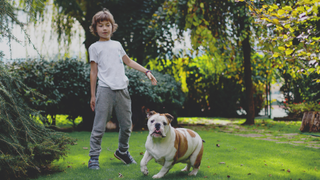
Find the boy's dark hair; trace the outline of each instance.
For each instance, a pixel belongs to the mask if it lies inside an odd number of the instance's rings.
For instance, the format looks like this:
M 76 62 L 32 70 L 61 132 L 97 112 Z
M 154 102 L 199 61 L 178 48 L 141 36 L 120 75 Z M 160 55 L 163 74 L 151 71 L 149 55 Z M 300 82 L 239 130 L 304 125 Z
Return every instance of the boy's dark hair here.
M 114 19 L 113 16 L 108 9 L 104 8 L 103 9 L 103 10 L 98 12 L 93 16 L 91 26 L 89 27 L 90 29 L 90 31 L 93 35 L 98 36 L 96 28 L 97 24 L 103 21 L 109 21 L 112 25 L 112 33 L 114 33 L 118 27 L 118 24 L 116 24 Z

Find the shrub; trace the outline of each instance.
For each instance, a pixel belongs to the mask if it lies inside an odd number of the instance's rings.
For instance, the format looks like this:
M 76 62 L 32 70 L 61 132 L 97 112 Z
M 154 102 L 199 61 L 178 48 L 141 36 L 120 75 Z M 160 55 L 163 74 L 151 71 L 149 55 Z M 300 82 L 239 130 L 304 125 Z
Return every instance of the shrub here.
M 193 58 L 188 57 L 180 58 L 174 58 L 171 60 L 151 60 L 148 64 L 149 68 L 157 70 L 163 73 L 167 73 L 175 77 L 176 80 L 182 83 L 182 89 L 186 96 L 186 100 L 182 107 L 184 107 L 181 113 L 184 116 L 194 116 L 205 117 L 207 116 L 234 117 L 238 116 L 237 110 L 241 110 L 241 107 L 246 108 L 246 99 L 244 89 L 245 89 L 243 80 L 242 66 L 241 61 L 224 62 L 224 59 L 206 55 Z M 266 78 L 259 74 L 264 71 L 256 67 L 256 70 L 252 73 L 256 73 L 254 80 L 254 86 L 255 90 L 254 97 L 256 112 L 256 116 L 263 107 L 264 99 L 263 100 L 264 86 L 263 82 L 266 82 Z M 265 59 L 257 55 L 256 55 L 252 57 L 257 61 Z
M 188 76 L 187 81 L 189 91 L 188 94 L 188 101 L 185 105 L 185 111 L 186 116 L 219 117 L 234 117 L 238 116 L 237 112 L 240 108 L 240 98 L 243 93 L 241 84 L 237 84 L 237 80 L 234 78 L 227 78 L 218 74 L 211 76 L 207 76 L 199 72 L 197 66 L 192 66 L 186 69 L 191 72 Z
M 287 114 L 291 117 L 295 118 L 299 118 L 299 119 L 303 117 L 304 112 L 312 111 L 316 111 L 320 112 L 320 101 L 319 103 L 315 102 L 311 102 L 293 103 L 291 104 L 284 102 L 285 109 L 290 113 Z
M 90 113 L 89 103 L 90 97 L 90 80 L 89 76 L 90 68 L 89 64 L 75 59 L 68 59 L 55 61 L 35 60 L 28 59 L 23 61 L 15 61 L 11 66 L 20 76 L 22 80 L 27 86 L 32 88 L 36 91 L 46 96 L 46 101 L 41 101 L 37 100 L 32 97 L 28 96 L 28 91 L 26 95 L 27 101 L 29 106 L 40 111 L 41 109 L 43 117 L 52 116 L 52 125 L 55 125 L 55 114 L 64 114 L 68 115 L 68 119 L 73 122 L 74 126 L 75 126 L 74 120 L 79 116 L 83 117 Z M 45 118 L 44 124 L 50 125 L 51 123 Z
M 45 101 L 40 101 L 30 96 L 28 91 L 24 94 L 29 106 L 40 111 L 41 109 L 43 117 L 52 116 L 54 120 L 55 114 L 65 114 L 73 122 L 80 115 L 84 120 L 77 126 L 78 130 L 86 130 L 91 131 L 93 122 L 94 114 L 91 110 L 89 105 L 90 97 L 90 64 L 73 59 L 68 59 L 64 60 L 53 61 L 37 60 L 33 60 L 17 61 L 11 64 L 11 69 L 19 74 L 25 84 L 40 93 L 46 96 Z M 158 85 L 154 87 L 144 74 L 136 70 L 126 67 L 126 74 L 130 81 L 128 89 L 131 95 L 132 103 L 132 109 L 133 123 L 136 125 L 135 128 L 140 128 L 145 127 L 145 109 L 149 108 L 161 112 L 171 112 L 176 118 L 178 115 L 178 109 L 181 108 L 184 101 L 184 95 L 181 90 L 181 85 L 175 81 L 175 79 L 169 75 L 163 75 L 158 72 L 153 72 L 158 81 Z M 43 123 L 50 124 L 46 119 Z M 114 117 L 112 121 L 117 121 Z M 177 122 L 175 120 L 173 124 Z
M 309 74 L 304 73 L 306 74 L 291 75 L 286 72 L 290 71 L 290 68 L 285 68 L 282 72 L 281 70 L 281 75 L 284 80 L 283 86 L 282 86 L 280 90 L 284 93 L 284 96 L 286 100 L 286 103 L 292 104 L 295 103 L 299 103 L 304 101 L 309 102 L 320 102 L 320 83 L 316 81 L 319 80 L 320 76 L 317 72 L 313 72 Z
M 44 126 L 39 124 L 35 119 L 39 114 L 39 112 L 32 109 L 26 104 L 25 105 L 23 95 L 25 91 L 29 91 L 32 94 L 37 95 L 34 91 L 23 84 L 19 79 L 17 74 L 8 72 L 0 62 L 0 145 L 0 170 L 1 178 L 6 179 L 15 179 L 39 173 L 42 169 L 46 167 L 54 160 L 56 160 L 66 155 L 67 151 L 67 145 L 74 142 L 74 140 L 61 133 L 54 132 L 45 128 Z M 44 100 L 41 97 L 33 96 L 34 99 Z
M 179 115 L 179 110 L 181 109 L 185 99 L 185 96 L 181 89 L 181 84 L 175 81 L 173 77 L 167 74 L 162 74 L 156 71 L 152 71 L 152 73 L 156 78 L 159 85 L 153 86 L 148 78 L 142 73 L 134 69 L 126 68 L 126 74 L 130 82 L 128 87 L 132 101 L 133 122 L 137 129 L 146 127 L 146 110 L 154 110 L 161 113 L 169 113 L 175 117 L 174 122 L 173 120 L 172 125 L 177 125 L 177 118 Z
M 319 111 L 320 95 L 320 83 L 316 81 L 320 78 L 320 75 L 315 72 L 308 74 L 308 70 L 305 74 L 292 75 L 287 73 L 290 69 L 288 67 L 281 71 L 281 75 L 284 80 L 284 82 L 280 90 L 284 93 L 285 101 L 278 103 L 283 103 L 285 107 L 284 108 L 288 114 L 288 116 L 293 117 L 302 118 L 304 111 Z

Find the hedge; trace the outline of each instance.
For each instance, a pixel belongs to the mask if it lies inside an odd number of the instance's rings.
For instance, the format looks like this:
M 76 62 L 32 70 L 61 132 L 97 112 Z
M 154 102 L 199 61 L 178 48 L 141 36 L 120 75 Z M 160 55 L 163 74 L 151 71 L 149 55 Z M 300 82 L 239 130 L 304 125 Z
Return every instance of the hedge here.
M 30 95 L 28 91 L 24 92 L 25 99 L 29 106 L 37 110 L 40 110 L 43 117 L 51 116 L 54 124 L 55 115 L 60 114 L 68 115 L 68 119 L 74 122 L 75 119 L 80 116 L 83 120 L 76 129 L 91 131 L 94 115 L 89 106 L 90 96 L 90 64 L 75 59 L 55 60 L 48 61 L 44 60 L 27 59 L 25 60 L 15 61 L 9 65 L 10 69 L 20 75 L 22 81 L 29 87 L 46 96 L 45 100 L 36 99 Z M 136 128 L 140 129 L 145 127 L 145 110 L 150 109 L 160 112 L 168 112 L 177 117 L 179 109 L 182 107 L 184 100 L 184 94 L 181 90 L 181 86 L 172 76 L 154 71 L 153 72 L 158 81 L 158 86 L 152 86 L 151 83 L 144 74 L 136 70 L 126 67 L 126 73 L 130 82 L 128 87 L 132 101 L 133 122 Z M 49 126 L 51 124 L 47 119 L 43 122 Z M 114 117 L 112 121 L 117 121 Z M 173 123 L 176 124 L 176 119 Z

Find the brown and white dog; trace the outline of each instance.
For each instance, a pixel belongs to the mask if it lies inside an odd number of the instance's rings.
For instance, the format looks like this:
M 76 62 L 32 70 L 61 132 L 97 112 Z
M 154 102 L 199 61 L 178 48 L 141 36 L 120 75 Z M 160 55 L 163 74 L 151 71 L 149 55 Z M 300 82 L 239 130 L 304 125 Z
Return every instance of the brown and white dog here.
M 155 111 L 151 111 L 148 115 L 148 124 L 149 134 L 145 143 L 146 151 L 140 163 L 141 172 L 145 175 L 148 175 L 147 163 L 154 158 L 156 162 L 163 166 L 159 173 L 153 176 L 153 178 L 161 178 L 172 168 L 174 164 L 181 162 L 181 163 L 185 163 L 188 165 L 181 171 L 189 171 L 192 166 L 193 170 L 187 175 L 196 175 L 199 169 L 203 153 L 203 142 L 200 136 L 195 132 L 189 129 L 181 128 L 173 128 L 170 123 L 173 119 L 173 116 L 167 113 L 163 114 L 156 113 Z

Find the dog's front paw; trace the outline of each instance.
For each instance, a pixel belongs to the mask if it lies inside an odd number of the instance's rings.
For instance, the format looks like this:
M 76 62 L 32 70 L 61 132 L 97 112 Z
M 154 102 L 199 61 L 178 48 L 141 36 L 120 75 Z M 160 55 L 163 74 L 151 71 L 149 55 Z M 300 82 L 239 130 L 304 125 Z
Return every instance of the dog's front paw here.
M 148 175 L 148 170 L 146 166 L 142 167 L 141 166 L 141 171 L 144 175 Z
M 191 168 L 187 165 L 184 169 L 180 170 L 182 171 L 186 172 L 184 171 L 189 171 L 190 169 Z
M 156 179 L 161 178 L 165 175 L 162 175 L 159 173 L 155 175 L 151 178 Z

